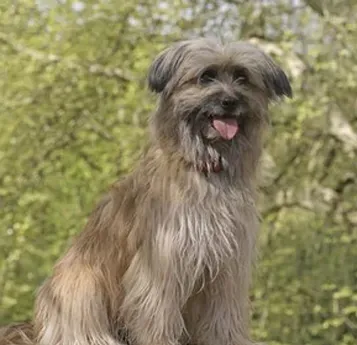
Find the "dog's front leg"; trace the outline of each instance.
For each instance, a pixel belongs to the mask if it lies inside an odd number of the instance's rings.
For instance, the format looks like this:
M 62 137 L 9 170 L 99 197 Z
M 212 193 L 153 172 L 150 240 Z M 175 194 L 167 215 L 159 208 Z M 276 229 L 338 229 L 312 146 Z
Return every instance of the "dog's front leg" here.
M 140 259 L 139 255 L 133 261 L 123 280 L 123 284 L 126 291 L 126 295 L 121 308 L 121 313 L 125 326 L 128 330 L 134 344 L 141 345 L 178 345 L 181 337 L 184 331 L 184 323 L 180 308 L 180 302 L 177 282 L 172 272 L 161 272 L 162 265 L 152 263 L 148 264 L 145 259 Z
M 235 275 L 233 271 L 221 272 L 213 282 L 207 284 L 202 292 L 190 302 L 187 324 L 192 338 L 192 343 L 198 345 L 252 345 L 253 343 L 250 339 L 248 328 L 249 314 L 249 301 L 248 297 L 249 277 L 248 272 L 240 272 Z

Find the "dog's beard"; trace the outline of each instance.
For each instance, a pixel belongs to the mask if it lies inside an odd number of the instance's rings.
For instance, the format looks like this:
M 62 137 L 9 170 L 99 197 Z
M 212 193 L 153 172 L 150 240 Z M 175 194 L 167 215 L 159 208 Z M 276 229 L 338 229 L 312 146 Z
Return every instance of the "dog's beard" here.
M 240 117 L 236 114 L 230 114 L 220 115 L 208 114 L 203 111 L 196 114 L 192 114 L 189 118 L 180 121 L 178 127 L 179 146 L 186 161 L 192 164 L 197 171 L 216 172 L 222 170 L 227 170 L 234 167 L 240 155 L 240 150 L 249 146 L 245 131 L 245 121 L 242 116 Z M 218 125 L 223 126 L 223 128 L 219 128 Z

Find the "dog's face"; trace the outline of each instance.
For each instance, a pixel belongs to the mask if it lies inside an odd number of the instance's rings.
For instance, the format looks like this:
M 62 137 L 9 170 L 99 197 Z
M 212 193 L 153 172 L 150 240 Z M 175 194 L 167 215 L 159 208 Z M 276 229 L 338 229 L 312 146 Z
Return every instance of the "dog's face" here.
M 284 72 L 274 63 L 272 59 L 257 48 L 249 44 L 240 42 L 225 46 L 209 39 L 199 39 L 177 43 L 160 54 L 153 63 L 149 72 L 149 88 L 161 95 L 159 111 L 155 115 L 153 119 L 154 130 L 158 137 L 165 147 L 172 148 L 182 153 L 185 159 L 198 167 L 203 165 L 208 170 L 215 170 L 214 166 L 218 164 L 228 165 L 232 159 L 244 150 L 248 150 L 256 145 L 256 139 L 253 135 L 259 135 L 259 129 L 268 121 L 267 114 L 269 101 L 285 96 L 291 97 L 292 93 L 290 85 Z

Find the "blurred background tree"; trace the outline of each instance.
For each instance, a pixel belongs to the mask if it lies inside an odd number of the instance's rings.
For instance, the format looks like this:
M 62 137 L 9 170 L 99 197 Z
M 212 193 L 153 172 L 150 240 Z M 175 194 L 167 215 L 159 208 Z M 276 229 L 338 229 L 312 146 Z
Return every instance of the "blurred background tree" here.
M 145 142 L 147 117 L 155 105 L 154 98 L 147 92 L 145 82 L 147 67 L 157 52 L 175 40 L 200 35 L 218 36 L 226 40 L 246 39 L 258 44 L 283 65 L 292 80 L 295 96 L 294 100 L 273 108 L 272 124 L 263 162 L 261 210 L 262 214 L 261 253 L 252 291 L 254 335 L 272 345 L 352 345 L 357 343 L 357 47 L 357 2 L 353 0 L 267 0 L 263 1 L 215 0 L 148 0 L 144 1 L 100 0 L 2 0 L 0 6 L 0 133 L 0 325 L 31 318 L 35 290 L 50 273 L 53 263 L 64 251 L 73 235 L 80 231 L 96 201 L 112 182 L 131 168 Z

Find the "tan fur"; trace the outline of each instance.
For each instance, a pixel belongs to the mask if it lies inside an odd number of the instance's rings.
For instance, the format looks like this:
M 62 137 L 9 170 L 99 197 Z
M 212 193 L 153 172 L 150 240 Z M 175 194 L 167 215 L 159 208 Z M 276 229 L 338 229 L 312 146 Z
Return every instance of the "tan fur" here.
M 86 227 L 66 254 L 55 267 L 52 277 L 41 287 L 36 302 L 33 335 L 31 327 L 24 331 L 37 345 L 116 345 L 126 342 L 139 345 L 174 345 L 179 344 L 212 345 L 252 345 L 249 333 L 249 299 L 248 295 L 258 227 L 258 218 L 255 202 L 255 175 L 261 151 L 261 134 L 267 122 L 267 107 L 274 91 L 263 83 L 263 72 L 272 68 L 271 60 L 255 48 L 227 49 L 216 43 L 209 47 L 210 41 L 196 40 L 189 43 L 185 56 L 180 57 L 180 65 L 172 66 L 176 47 L 166 52 L 160 66 L 153 65 L 151 85 L 160 95 L 159 107 L 152 119 L 153 133 L 149 150 L 133 172 L 113 186 L 91 215 Z M 190 128 L 186 126 L 181 114 L 206 101 L 210 89 L 202 90 L 193 80 L 205 64 L 229 65 L 236 61 L 246 64 L 252 75 L 254 86 L 246 91 L 249 107 L 242 132 L 230 143 L 203 144 L 200 136 L 192 137 Z M 0 345 L 23 345 L 27 343 L 16 328 L 6 330 L 7 335 L 0 337 Z M 197 167 L 215 159 L 222 159 L 224 170 L 218 173 L 202 173 Z M 160 77 L 154 73 L 172 74 L 162 87 Z M 226 93 L 235 91 L 223 83 Z M 199 56 L 204 56 L 207 61 L 200 63 Z M 251 51 L 258 60 L 252 62 Z M 204 52 L 210 49 L 211 55 Z
M 19 323 L 21 324 L 16 324 L 9 326 L 0 328 L 0 345 L 11 345 L 16 344 L 29 345 L 33 344 L 34 335 L 33 334 L 33 328 L 31 323 Z

